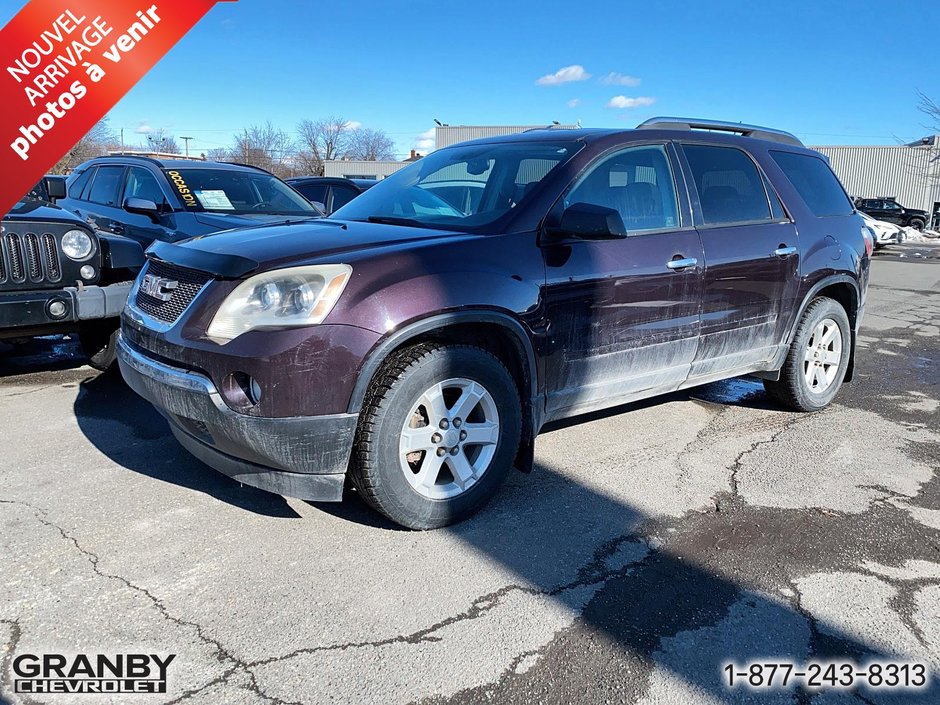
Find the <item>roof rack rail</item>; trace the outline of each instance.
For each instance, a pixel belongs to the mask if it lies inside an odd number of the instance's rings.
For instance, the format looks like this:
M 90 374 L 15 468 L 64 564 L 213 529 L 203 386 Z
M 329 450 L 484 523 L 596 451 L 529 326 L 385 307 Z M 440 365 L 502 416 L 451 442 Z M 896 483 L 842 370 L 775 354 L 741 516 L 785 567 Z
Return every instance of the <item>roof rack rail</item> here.
M 254 169 L 262 172 L 268 174 L 273 174 L 268 170 L 262 167 L 250 164 L 234 161 L 223 161 L 222 163 L 230 165 L 248 168 Z
M 658 129 L 691 130 L 695 129 L 728 132 L 739 134 L 743 136 L 797 146 L 804 147 L 802 141 L 793 134 L 777 129 L 739 123 L 702 119 L 675 117 L 655 117 L 645 121 L 637 126 L 637 129 Z

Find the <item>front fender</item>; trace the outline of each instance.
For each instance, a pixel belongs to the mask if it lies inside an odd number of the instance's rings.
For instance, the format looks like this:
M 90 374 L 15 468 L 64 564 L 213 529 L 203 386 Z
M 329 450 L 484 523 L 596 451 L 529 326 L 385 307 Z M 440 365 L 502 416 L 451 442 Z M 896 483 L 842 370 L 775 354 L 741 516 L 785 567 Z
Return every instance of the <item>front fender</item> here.
M 103 268 L 108 269 L 128 269 L 137 270 L 141 268 L 145 261 L 144 252 L 141 244 L 134 240 L 118 235 L 97 231 L 103 257 Z

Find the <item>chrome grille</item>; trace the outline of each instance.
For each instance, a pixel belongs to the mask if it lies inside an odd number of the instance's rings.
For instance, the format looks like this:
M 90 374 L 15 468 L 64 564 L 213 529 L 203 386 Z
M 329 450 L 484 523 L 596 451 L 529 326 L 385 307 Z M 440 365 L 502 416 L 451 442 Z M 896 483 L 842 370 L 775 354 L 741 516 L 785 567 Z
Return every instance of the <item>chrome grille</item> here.
M 20 235 L 16 233 L 9 233 L 4 240 L 7 247 L 9 260 L 10 276 L 11 280 L 15 282 L 21 282 L 25 280 L 25 274 L 21 244 L 22 244 Z
M 24 236 L 25 252 L 25 257 L 29 276 L 31 280 L 38 281 L 42 275 L 42 265 L 38 237 L 32 233 L 28 233 Z
M 140 277 L 148 274 L 178 282 L 178 286 L 173 291 L 169 300 L 163 301 L 145 293 L 138 287 L 134 305 L 142 311 L 156 320 L 169 324 L 174 324 L 189 306 L 198 294 L 213 277 L 209 274 L 186 268 L 158 260 L 150 260 Z
M 47 278 L 52 281 L 58 281 L 61 277 L 61 266 L 58 253 L 58 247 L 55 237 L 49 233 L 42 234 L 42 247 L 45 259 L 46 271 Z M 3 275 L 0 275 L 1 280 Z

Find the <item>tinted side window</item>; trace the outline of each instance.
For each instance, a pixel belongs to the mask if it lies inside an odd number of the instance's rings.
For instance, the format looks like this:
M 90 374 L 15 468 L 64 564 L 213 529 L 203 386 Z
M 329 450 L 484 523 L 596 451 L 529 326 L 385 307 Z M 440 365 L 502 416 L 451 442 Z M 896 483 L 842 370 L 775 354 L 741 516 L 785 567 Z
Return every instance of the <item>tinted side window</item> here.
M 847 215 L 853 213 L 853 207 L 843 189 L 828 164 L 821 158 L 788 152 L 772 151 L 771 155 L 786 175 L 812 212 L 816 217 Z
M 349 187 L 333 186 L 333 196 L 332 209 L 335 210 L 345 205 L 360 193 L 357 189 Z
M 87 184 L 91 175 L 95 171 L 92 167 L 77 175 L 68 188 L 68 196 L 73 199 L 80 199 L 83 191 Z
M 647 230 L 677 228 L 679 223 L 674 181 L 664 146 L 644 146 L 624 150 L 601 159 L 564 198 L 565 207 L 575 203 L 587 203 L 615 209 L 620 213 L 628 233 Z
M 327 186 L 324 184 L 298 184 L 293 187 L 302 194 L 307 200 L 325 205 L 326 203 L 326 196 Z
M 704 223 L 708 225 L 725 224 L 770 220 L 772 216 L 761 176 L 752 160 L 741 150 L 736 148 L 686 144 L 683 148 L 690 166 L 702 208 Z
M 119 166 L 103 166 L 98 168 L 93 182 L 88 200 L 100 204 L 111 206 L 117 206 L 119 202 L 119 192 L 125 167 Z
M 151 201 L 159 206 L 166 200 L 164 195 L 156 179 L 151 172 L 143 168 L 137 167 L 130 167 L 124 191 L 123 199 L 134 197 Z

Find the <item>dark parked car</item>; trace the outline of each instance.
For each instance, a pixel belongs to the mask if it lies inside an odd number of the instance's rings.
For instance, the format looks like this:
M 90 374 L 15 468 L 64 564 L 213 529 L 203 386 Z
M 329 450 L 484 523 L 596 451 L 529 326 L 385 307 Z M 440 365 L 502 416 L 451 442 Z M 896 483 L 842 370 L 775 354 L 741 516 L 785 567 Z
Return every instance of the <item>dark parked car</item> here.
M 810 412 L 825 407 L 852 374 L 857 328 L 863 312 L 872 246 L 870 234 L 825 160 L 787 133 L 734 124 L 660 118 L 633 130 L 542 130 L 460 144 L 440 150 L 387 178 L 324 221 L 222 233 L 176 245 L 156 243 L 123 316 L 120 361 L 126 381 L 165 414 L 179 442 L 202 461 L 248 485 L 311 500 L 340 500 L 347 477 L 367 502 L 398 523 L 413 528 L 438 527 L 464 518 L 491 497 L 512 467 L 531 468 L 535 438 L 544 423 L 737 375 L 760 375 L 770 397 L 791 408 Z M 475 181 L 482 195 L 470 214 L 433 192 L 442 181 Z
M 277 177 L 260 168 L 233 164 L 180 159 L 172 160 L 124 155 L 97 158 L 81 164 L 68 179 L 68 197 L 59 201 L 59 205 L 76 213 L 99 230 L 125 236 L 147 245 L 155 240 L 172 242 L 217 231 L 266 223 L 293 221 L 323 214 Z
M 915 209 L 906 208 L 897 203 L 894 198 L 862 198 L 857 201 L 856 206 L 858 210 L 878 220 L 895 224 L 905 227 L 911 227 L 917 230 L 923 230 L 928 221 L 928 215 L 926 211 Z
M 378 183 L 378 180 L 362 179 L 351 179 L 339 177 L 326 177 L 307 176 L 287 179 L 286 182 L 321 210 L 328 215 L 345 205 L 354 198 Z
M 78 332 L 82 347 L 96 368 L 105 369 L 115 361 L 120 313 L 124 306 L 134 278 L 145 262 L 141 245 L 121 237 L 98 233 L 75 215 L 52 204 L 33 199 L 24 199 L 2 218 L 0 229 L 0 340 L 20 340 L 42 335 Z M 53 199 L 63 182 L 49 182 L 44 197 Z

